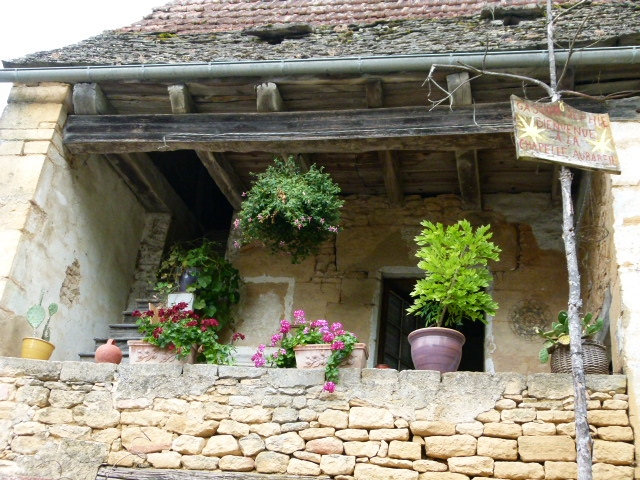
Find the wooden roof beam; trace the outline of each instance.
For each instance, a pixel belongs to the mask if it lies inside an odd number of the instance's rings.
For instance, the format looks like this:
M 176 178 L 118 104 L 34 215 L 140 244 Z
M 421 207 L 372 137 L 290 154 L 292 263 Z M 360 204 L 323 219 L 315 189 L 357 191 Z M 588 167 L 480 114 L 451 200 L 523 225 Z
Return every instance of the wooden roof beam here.
M 73 86 L 72 102 L 75 114 L 82 115 L 88 115 L 111 114 L 117 113 L 98 84 L 94 83 L 78 83 Z
M 481 201 L 481 192 L 477 154 L 477 150 L 455 150 L 456 164 L 460 191 L 464 208 L 470 210 L 481 210 L 482 206 Z M 461 72 L 447 75 L 447 88 L 452 98 L 452 106 L 471 105 L 473 102 L 468 72 Z
M 378 159 L 382 167 L 384 181 L 388 199 L 392 205 L 402 205 L 404 201 L 404 193 L 399 171 L 400 167 L 397 156 L 393 151 L 387 150 L 382 150 L 378 152 Z M 382 83 L 380 79 L 372 79 L 365 83 L 365 95 L 366 103 L 368 108 L 382 108 L 384 101 Z
M 195 150 L 198 157 L 220 190 L 235 210 L 239 210 L 242 199 L 242 192 L 245 190 L 244 185 L 231 165 L 221 153 L 217 154 L 206 150 Z M 168 89 L 173 114 L 189 114 L 196 113 L 196 106 L 187 86 L 182 84 L 169 86 Z

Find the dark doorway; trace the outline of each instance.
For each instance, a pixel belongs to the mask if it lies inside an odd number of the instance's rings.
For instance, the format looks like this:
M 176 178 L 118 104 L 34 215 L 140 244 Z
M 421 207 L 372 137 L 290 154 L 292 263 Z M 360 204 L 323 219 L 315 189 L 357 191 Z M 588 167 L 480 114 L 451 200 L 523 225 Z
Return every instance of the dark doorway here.
M 407 314 L 406 309 L 414 302 L 409 292 L 411 292 L 417 278 L 385 278 L 383 282 L 383 292 L 381 304 L 381 316 L 378 335 L 379 340 L 377 362 L 398 370 L 414 369 L 407 336 L 413 330 L 423 327 L 422 318 Z M 466 339 L 461 362 L 458 371 L 484 371 L 484 346 L 485 326 L 479 322 L 468 322 L 456 330 L 464 334 Z

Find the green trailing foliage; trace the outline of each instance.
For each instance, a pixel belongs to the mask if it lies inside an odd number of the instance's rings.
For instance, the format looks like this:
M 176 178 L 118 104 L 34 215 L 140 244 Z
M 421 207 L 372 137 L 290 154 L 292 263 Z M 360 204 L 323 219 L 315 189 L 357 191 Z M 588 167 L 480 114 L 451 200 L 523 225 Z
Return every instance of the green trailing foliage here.
M 544 331 L 538 327 L 535 328 L 536 333 L 545 340 L 542 348 L 539 353 L 539 359 L 541 363 L 547 363 L 551 355 L 556 348 L 561 345 L 570 345 L 569 317 L 567 311 L 560 311 L 557 320 L 552 323 L 550 330 Z M 601 317 L 593 321 L 593 315 L 590 311 L 581 319 L 581 335 L 583 340 L 589 339 L 604 329 L 604 321 Z
M 268 167 L 264 173 L 254 174 L 255 180 L 250 190 L 244 196 L 239 216 L 233 226 L 240 229 L 243 245 L 256 241 L 264 243 L 274 253 L 283 253 L 291 255 L 292 263 L 298 263 L 308 256 L 317 253 L 319 246 L 339 231 L 340 210 L 345 202 L 339 197 L 341 191 L 328 174 L 314 164 L 307 172 L 302 172 L 292 157 L 284 160 L 274 158 L 274 164 Z
M 485 315 L 494 315 L 499 306 L 485 290 L 490 285 L 492 278 L 488 265 L 489 260 L 498 261 L 501 249 L 491 241 L 490 225 L 480 226 L 474 229 L 466 219 L 449 226 L 424 220 L 421 224 L 424 230 L 414 239 L 420 248 L 415 255 L 419 258 L 418 267 L 425 272 L 425 277 L 417 281 L 411 294 L 414 298 L 414 303 L 407 311 L 425 318 L 425 326 L 453 327 L 460 324 L 465 320 L 486 322 Z
M 195 282 L 187 287 L 187 292 L 195 294 L 195 301 L 193 308 L 196 313 L 206 318 L 215 318 L 220 324 L 220 328 L 233 327 L 232 307 L 239 302 L 241 279 L 239 272 L 220 252 L 219 244 L 205 238 L 195 242 L 174 244 L 161 263 L 155 290 L 163 294 L 172 293 L 178 291 L 181 275 L 188 270 L 196 277 Z

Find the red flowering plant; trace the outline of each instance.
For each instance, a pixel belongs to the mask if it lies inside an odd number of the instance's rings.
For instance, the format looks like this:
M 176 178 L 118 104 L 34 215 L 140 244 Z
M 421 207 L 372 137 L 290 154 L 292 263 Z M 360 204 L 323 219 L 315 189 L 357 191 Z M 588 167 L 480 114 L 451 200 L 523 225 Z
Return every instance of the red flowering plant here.
M 338 367 L 351 355 L 358 338 L 352 333 L 343 329 L 342 323 L 336 322 L 330 324 L 325 320 L 307 321 L 304 310 L 295 310 L 293 323 L 285 319 L 281 320 L 279 331 L 271 337 L 270 346 L 278 348 L 272 354 L 265 354 L 266 345 L 262 344 L 251 358 L 257 368 L 267 365 L 279 368 L 296 368 L 296 363 L 294 347 L 301 345 L 316 344 L 330 344 L 332 349 L 325 368 L 325 383 L 323 390 L 333 393 L 339 378 L 339 372 Z
M 151 307 L 147 312 L 134 311 L 132 315 L 137 318 L 136 323 L 138 330 L 143 336 L 143 340 L 153 345 L 175 351 L 178 358 L 186 358 L 194 349 L 197 355 L 196 361 L 215 364 L 224 364 L 229 365 L 234 364 L 235 342 L 246 337 L 240 332 L 233 333 L 231 343 L 225 344 L 219 342 L 220 324 L 215 318 L 202 318 L 193 311 L 188 309 L 187 303 L 181 302 L 170 307 L 164 308 L 157 308 Z

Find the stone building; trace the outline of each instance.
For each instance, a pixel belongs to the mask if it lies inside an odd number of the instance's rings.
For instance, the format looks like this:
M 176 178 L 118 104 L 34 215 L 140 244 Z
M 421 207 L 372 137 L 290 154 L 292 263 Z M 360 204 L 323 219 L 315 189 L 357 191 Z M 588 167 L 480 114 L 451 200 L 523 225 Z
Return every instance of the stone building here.
M 159 7 L 138 23 L 61 49 L 4 61 L 0 80 L 15 84 L 0 120 L 1 204 L 0 356 L 18 357 L 20 340 L 29 331 L 23 315 L 45 289 L 45 301 L 58 301 L 61 310 L 51 328 L 56 350 L 51 367 L 25 367 L 5 358 L 1 377 L 32 378 L 40 389 L 48 382 L 112 384 L 113 373 L 86 366 L 93 373 L 77 373 L 68 361 L 76 361 L 138 298 L 147 296 L 163 252 L 172 242 L 206 235 L 227 242 L 227 256 L 240 271 L 245 284 L 236 314 L 238 329 L 246 333 L 243 359 L 274 332 L 279 320 L 303 308 L 309 317 L 341 321 L 369 345 L 371 367 L 402 347 L 404 330 L 395 344 L 384 331 L 408 300 L 408 291 L 417 277 L 414 238 L 423 219 L 448 223 L 465 217 L 475 224 L 490 224 L 503 256 L 493 267 L 492 295 L 501 307 L 486 327 L 468 333 L 469 359 L 463 370 L 483 372 L 505 388 L 468 415 L 469 422 L 494 423 L 514 420 L 507 414 L 486 421 L 476 419 L 482 413 L 512 409 L 527 402 L 528 375 L 549 372 L 536 358 L 541 344 L 531 333 L 535 325 L 546 325 L 567 305 L 568 288 L 557 164 L 516 160 L 509 98 L 513 94 L 533 100 L 546 100 L 544 90 L 520 80 L 483 75 L 467 83 L 451 65 L 462 64 L 549 81 L 544 8 L 523 0 L 476 2 L 343 1 L 209 2 L 182 0 Z M 572 56 L 562 84 L 585 97 L 566 101 L 586 111 L 609 113 L 621 175 L 574 169 L 573 193 L 585 312 L 595 311 L 607 321 L 606 338 L 616 376 L 591 390 L 598 402 L 624 402 L 625 420 L 608 419 L 599 426 L 627 428 L 636 418 L 638 402 L 634 389 L 640 355 L 633 347 L 639 335 L 632 320 L 640 308 L 633 299 L 637 277 L 636 216 L 638 170 L 633 160 L 639 154 L 640 12 L 632 2 L 592 2 L 565 10 L 556 24 L 557 60 L 560 67 Z M 275 155 L 293 154 L 324 167 L 340 186 L 345 199 L 342 231 L 315 256 L 296 265 L 257 246 L 234 249 L 231 225 L 253 172 L 265 169 Z M 64 425 L 84 440 L 124 426 L 125 410 L 144 409 L 145 393 L 114 403 L 119 420 L 93 425 L 63 416 L 38 423 Z M 411 467 L 424 478 L 522 478 L 505 470 L 499 475 L 481 461 L 472 467 L 448 466 L 451 477 L 428 476 L 424 466 Z M 410 421 L 452 421 L 443 408 L 418 415 L 394 412 L 390 423 L 372 425 L 369 416 L 362 429 L 409 428 Z M 297 419 L 321 427 L 344 428 L 342 420 L 322 420 L 298 407 Z M 221 384 L 261 377 L 241 367 L 235 374 L 220 368 Z M 625 467 L 604 478 L 633 478 L 633 459 L 603 463 Z M 21 379 L 0 392 L 6 408 L 20 396 Z M 457 86 L 463 83 L 451 108 L 429 108 Z M 357 385 L 387 381 L 384 374 L 370 372 L 352 383 Z M 357 407 L 358 394 L 348 391 L 338 411 Z M 47 443 L 24 439 L 21 456 Z M 441 90 L 424 83 L 433 64 Z M 409 442 L 404 432 L 375 440 Z M 515 458 L 543 465 L 545 460 L 519 453 Z M 28 405 L 45 408 L 57 406 L 29 397 Z M 166 457 L 173 467 L 182 449 L 174 448 Z M 567 402 L 540 392 L 536 401 Z M 202 437 L 191 429 L 175 428 L 172 433 Z M 240 421 L 229 412 L 211 421 Z M 627 429 L 615 441 L 631 443 Z M 355 474 L 342 465 L 334 476 Z M 376 478 L 361 468 L 355 478 Z M 411 372 L 400 372 L 393 381 L 411 378 Z M 272 381 L 283 389 L 291 387 L 281 378 Z M 398 460 L 422 461 L 402 452 Z M 378 406 L 381 398 L 369 399 L 365 407 Z M 546 471 L 533 467 L 532 479 Z M 406 469 L 388 463 L 377 467 Z M 121 379 L 131 371 L 122 366 Z M 574 462 L 564 457 L 548 461 Z

